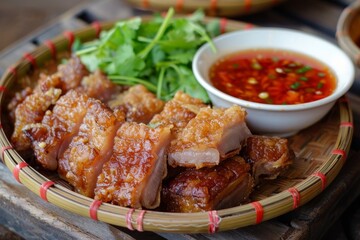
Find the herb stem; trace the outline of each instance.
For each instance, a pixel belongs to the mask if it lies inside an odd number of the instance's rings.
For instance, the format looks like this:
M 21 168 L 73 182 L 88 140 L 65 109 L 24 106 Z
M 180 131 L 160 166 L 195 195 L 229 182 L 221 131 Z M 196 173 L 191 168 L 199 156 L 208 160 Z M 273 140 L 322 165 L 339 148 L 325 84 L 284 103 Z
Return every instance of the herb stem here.
M 164 77 L 165 72 L 166 68 L 164 67 L 162 67 L 160 71 L 157 87 L 157 93 L 156 91 L 157 98 L 161 99 L 162 89 L 162 88 Z
M 113 82 L 118 84 L 129 85 L 142 84 L 151 91 L 153 92 L 157 92 L 157 87 L 151 83 L 145 80 L 137 78 L 125 76 L 111 75 L 107 77 L 113 81 Z
M 138 55 L 140 58 L 144 59 L 147 55 L 152 49 L 155 45 L 161 38 L 165 32 L 166 29 L 169 24 L 170 20 L 174 14 L 174 10 L 173 8 L 169 8 L 169 9 L 166 16 L 155 37 L 149 44 L 146 48 L 141 51 Z

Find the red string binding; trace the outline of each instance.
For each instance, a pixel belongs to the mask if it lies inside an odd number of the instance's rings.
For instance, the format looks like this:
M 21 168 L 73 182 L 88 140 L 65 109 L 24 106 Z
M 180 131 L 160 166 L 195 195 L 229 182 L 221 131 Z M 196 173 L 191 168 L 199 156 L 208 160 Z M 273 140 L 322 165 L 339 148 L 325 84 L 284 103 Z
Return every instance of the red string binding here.
M 21 163 L 17 164 L 13 170 L 13 175 L 16 180 L 20 183 L 21 183 L 19 176 L 20 170 L 23 168 L 28 166 L 29 165 L 25 162 L 19 162 Z
M 340 125 L 340 127 L 348 127 L 353 128 L 353 123 L 351 122 L 341 122 Z
M 255 210 L 256 214 L 256 224 L 257 224 L 261 223 L 263 219 L 264 211 L 262 205 L 261 206 L 260 202 L 256 201 L 251 203 Z
M 25 53 L 23 56 L 23 58 L 27 60 L 31 64 L 34 69 L 37 67 L 36 59 L 29 53 Z
M 126 220 L 127 228 L 132 231 L 134 230 L 133 226 L 132 225 L 132 215 L 134 211 L 133 207 L 131 210 L 130 208 L 126 215 Z
M 149 8 L 149 4 L 150 5 L 148 0 L 143 0 L 142 2 L 142 6 L 145 8 Z
M 215 14 L 217 10 L 217 4 L 218 6 L 217 1 L 218 0 L 210 0 L 210 4 L 209 9 L 212 14 Z
M 5 86 L 1 86 L 0 84 L 0 92 L 5 92 L 6 91 L 6 87 Z
M 54 185 L 55 183 L 52 181 L 47 181 L 43 183 L 40 188 L 40 196 L 43 200 L 48 201 L 47 196 L 47 192 L 48 188 Z
M 225 18 L 221 18 L 220 21 L 220 31 L 221 33 L 225 33 L 227 28 L 227 19 Z
M 74 33 L 70 31 L 65 31 L 63 34 L 67 39 L 69 43 L 68 47 L 69 51 L 71 51 L 73 43 L 74 43 L 75 37 Z
M 144 216 L 146 212 L 146 210 L 142 210 L 139 215 L 137 219 L 137 229 L 139 232 L 143 232 L 143 222 Z
M 92 29 L 95 29 L 96 33 L 96 37 L 99 38 L 101 30 L 101 24 L 97 21 L 94 22 L 90 25 L 94 28 Z
M 293 200 L 293 209 L 296 209 L 300 204 L 301 195 L 300 194 L 296 188 L 292 187 L 293 188 L 289 188 L 288 191 L 292 196 Z
M 245 0 L 244 4 L 245 2 L 244 8 L 245 6 L 245 11 L 248 12 L 251 10 L 252 5 L 252 1 L 250 0 Z
M 217 232 L 221 219 L 218 215 L 217 211 L 215 210 L 213 211 L 208 211 L 209 221 L 209 227 L 208 229 L 209 233 L 213 234 Z
M 178 0 L 176 1 L 176 5 L 175 9 L 180 12 L 183 10 L 183 6 L 184 0 Z
M 10 144 L 10 146 L 3 146 L 1 149 L 1 159 L 4 163 L 5 162 L 4 155 L 5 151 L 10 149 L 14 149 L 13 148 Z M 2 129 L 2 126 L 1 127 Z
M 16 67 L 12 66 L 8 68 L 8 72 L 11 73 L 15 76 L 17 75 L 17 71 Z
M 254 28 L 254 25 L 249 23 L 248 23 L 246 24 L 245 24 L 244 28 L 245 30 Z
M 102 203 L 102 202 L 98 200 L 94 200 L 91 205 L 90 207 L 89 214 L 90 212 L 90 216 L 92 219 L 97 221 L 98 220 L 97 213 L 98 209 Z
M 340 149 L 334 149 L 332 152 L 332 154 L 341 155 L 343 160 L 346 160 L 347 156 L 346 157 L 346 152 L 344 150 Z
M 56 59 L 57 52 L 55 44 L 50 40 L 46 40 L 45 42 L 44 40 L 44 45 L 46 45 L 49 49 L 53 58 Z
M 318 172 L 316 172 L 311 175 L 317 177 L 321 180 L 322 186 L 322 191 L 324 190 L 326 186 L 326 181 L 327 183 L 326 179 L 326 175 L 322 174 L 324 173 Z

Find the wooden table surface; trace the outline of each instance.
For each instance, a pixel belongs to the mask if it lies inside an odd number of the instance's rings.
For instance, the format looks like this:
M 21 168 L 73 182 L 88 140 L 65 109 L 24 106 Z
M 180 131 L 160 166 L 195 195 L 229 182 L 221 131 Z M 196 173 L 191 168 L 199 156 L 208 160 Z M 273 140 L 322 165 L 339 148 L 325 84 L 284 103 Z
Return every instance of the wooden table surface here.
M 346 163 L 336 179 L 325 191 L 305 205 L 292 212 L 257 225 L 214 234 L 178 234 L 143 232 L 138 232 L 100 222 L 71 213 L 44 201 L 36 195 L 13 179 L 12 175 L 4 165 L 0 163 L 0 239 L 138 239 L 322 239 L 360 239 L 360 163 L 360 129 L 360 75 L 358 70 L 356 76 L 357 80 L 348 95 L 354 116 L 355 130 L 352 146 Z M 122 0 L 79 1 L 84 4 L 73 8 L 59 17 L 54 9 L 51 21 L 45 20 L 41 27 L 5 47 L 0 53 L 0 74 L 25 53 L 30 51 L 42 42 L 55 36 L 64 31 L 78 28 L 89 24 L 93 21 L 113 20 L 145 13 L 139 10 L 134 9 Z M 336 24 L 342 10 L 353 1 L 339 0 L 289 0 L 277 6 L 261 12 L 247 16 L 240 16 L 235 19 L 262 26 L 277 26 L 297 29 L 312 33 L 336 43 L 335 36 Z M 1 12 L 3 6 L 0 2 L 1 22 L 6 12 Z M 29 3 L 25 9 L 32 8 Z M 62 10 L 70 9 L 69 5 Z

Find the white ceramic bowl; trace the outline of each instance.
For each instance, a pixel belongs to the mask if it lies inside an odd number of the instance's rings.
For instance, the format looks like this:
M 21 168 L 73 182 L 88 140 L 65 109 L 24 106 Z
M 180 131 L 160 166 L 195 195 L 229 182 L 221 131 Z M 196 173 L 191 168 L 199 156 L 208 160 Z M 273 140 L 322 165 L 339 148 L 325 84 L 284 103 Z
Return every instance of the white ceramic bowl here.
M 238 104 L 247 110 L 247 123 L 252 132 L 258 134 L 282 136 L 290 136 L 307 127 L 311 126 L 325 116 L 335 103 L 337 99 L 344 95 L 352 85 L 354 80 L 354 66 L 350 59 L 340 48 L 333 44 L 318 37 L 294 30 L 279 28 L 255 28 L 253 29 L 237 31 L 224 34 L 214 39 L 214 43 L 217 49 L 216 54 L 212 51 L 209 44 L 206 44 L 197 51 L 193 60 L 193 71 L 196 78 L 199 82 L 207 91 L 214 106 L 224 107 L 228 107 L 234 104 Z M 273 49 L 282 49 L 300 53 L 311 57 L 320 61 L 332 69 L 333 73 L 337 79 L 337 86 L 334 92 L 329 96 L 320 100 L 303 104 L 289 105 L 278 105 L 257 103 L 243 100 L 224 93 L 214 87 L 209 79 L 209 70 L 212 64 L 220 58 L 231 53 L 248 49 L 260 49 L 258 48 Z

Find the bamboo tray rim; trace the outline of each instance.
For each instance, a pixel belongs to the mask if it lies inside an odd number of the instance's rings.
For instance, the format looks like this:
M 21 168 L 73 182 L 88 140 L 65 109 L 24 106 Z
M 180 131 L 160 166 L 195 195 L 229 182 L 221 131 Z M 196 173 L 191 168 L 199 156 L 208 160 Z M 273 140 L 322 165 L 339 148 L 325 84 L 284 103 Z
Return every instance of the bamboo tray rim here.
M 182 233 L 212 233 L 229 230 L 260 223 L 289 212 L 306 203 L 322 192 L 334 179 L 344 164 L 346 156 L 349 151 L 353 134 L 353 121 L 352 112 L 346 98 L 342 97 L 333 108 L 339 108 L 340 124 L 334 149 L 321 166 L 315 172 L 299 183 L 286 190 L 264 199 L 239 206 L 222 210 L 196 213 L 174 213 L 134 209 L 103 203 L 81 195 L 59 184 L 53 182 L 27 164 L 12 147 L 2 127 L 0 131 L 1 158 L 17 180 L 46 201 L 71 212 L 100 221 L 138 231 L 148 231 Z M 51 40 L 52 47 L 45 43 L 38 47 L 27 56 L 33 56 L 34 58 L 25 57 L 5 72 L 0 81 L 0 87 L 4 90 L 0 92 L 0 104 L 4 97 L 4 91 L 11 81 L 20 76 L 25 76 L 30 69 L 51 58 L 54 52 L 54 47 L 57 52 L 66 51 L 71 43 L 69 32 L 65 33 Z M 110 23 L 95 23 L 90 26 L 71 32 L 75 36 L 84 39 L 92 39 L 99 35 L 99 29 L 108 29 L 114 24 Z M 216 18 L 207 18 L 206 21 L 213 20 L 222 21 L 224 31 L 229 31 L 249 28 L 254 25 L 248 23 Z

